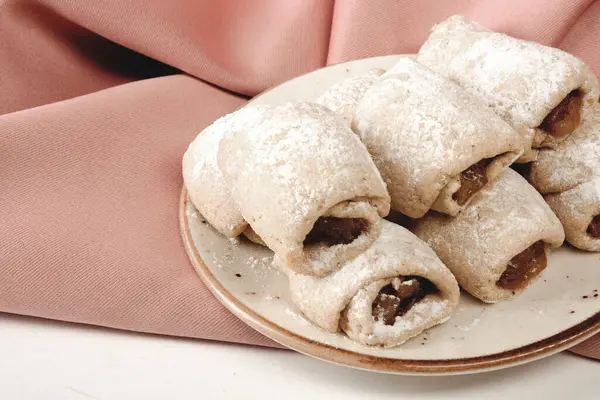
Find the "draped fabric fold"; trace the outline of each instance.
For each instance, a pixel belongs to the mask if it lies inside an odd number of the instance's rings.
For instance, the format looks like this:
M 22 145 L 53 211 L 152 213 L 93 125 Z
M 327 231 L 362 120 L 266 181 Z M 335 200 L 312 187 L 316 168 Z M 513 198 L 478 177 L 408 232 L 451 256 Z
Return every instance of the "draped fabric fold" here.
M 189 141 L 202 129 L 218 117 L 239 107 L 246 99 L 278 83 L 329 64 L 378 55 L 415 52 L 426 37 L 432 24 L 458 12 L 494 29 L 559 47 L 578 55 L 600 75 L 600 0 L 492 0 L 475 2 L 471 0 L 380 0 L 375 2 L 356 0 L 249 0 L 245 1 L 175 0 L 0 0 L 0 188 L 0 311 L 147 332 L 272 346 L 276 345 L 243 324 L 222 307 L 197 278 L 186 257 L 178 233 L 177 217 L 178 197 L 181 186 L 181 158 Z M 600 337 L 578 347 L 583 355 L 600 357 Z

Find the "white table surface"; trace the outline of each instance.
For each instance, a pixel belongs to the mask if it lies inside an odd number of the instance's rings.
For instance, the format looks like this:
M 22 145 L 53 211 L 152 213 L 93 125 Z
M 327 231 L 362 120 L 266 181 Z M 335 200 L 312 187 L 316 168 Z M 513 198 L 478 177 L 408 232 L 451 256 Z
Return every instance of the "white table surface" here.
M 131 333 L 9 315 L 0 313 L 0 399 L 7 400 L 35 399 L 100 400 L 128 399 L 245 399 L 376 399 L 552 399 L 571 400 L 600 399 L 600 363 L 568 354 L 561 354 L 526 365 L 495 372 L 465 376 L 433 377 L 408 377 L 370 373 L 337 366 L 288 351 Z

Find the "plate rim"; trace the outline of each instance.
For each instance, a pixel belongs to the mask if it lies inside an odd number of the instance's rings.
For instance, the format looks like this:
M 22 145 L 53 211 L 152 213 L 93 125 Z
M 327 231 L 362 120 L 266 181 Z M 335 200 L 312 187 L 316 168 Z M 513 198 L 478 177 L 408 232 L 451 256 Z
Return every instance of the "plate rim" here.
M 378 372 L 411 375 L 445 375 L 479 373 L 523 364 L 544 358 L 572 347 L 582 342 L 600 332 L 600 311 L 583 321 L 551 336 L 521 347 L 483 356 L 451 359 L 427 360 L 395 359 L 358 353 L 353 351 L 342 349 L 306 338 L 284 328 L 257 313 L 242 303 L 219 282 L 204 262 L 193 242 L 186 213 L 188 198 L 186 188 L 183 184 L 179 204 L 179 218 L 180 232 L 186 253 L 195 271 L 214 296 L 233 314 L 254 329 L 283 346 L 318 359 L 349 367 Z M 264 91 L 240 107 L 247 105 L 267 93 L 287 83 L 320 70 L 370 59 L 397 57 L 414 57 L 414 54 L 395 54 L 367 58 L 329 65 L 298 76 Z
M 179 218 L 180 232 L 187 255 L 195 271 L 214 296 L 232 313 L 254 329 L 280 344 L 291 349 L 312 357 L 350 367 L 379 372 L 416 375 L 438 375 L 475 373 L 515 366 L 543 358 L 567 349 L 587 339 L 600 331 L 600 312 L 573 326 L 551 336 L 521 347 L 483 356 L 451 359 L 425 360 L 397 359 L 358 353 L 353 351 L 342 349 L 306 338 L 276 324 L 245 305 L 222 285 L 202 259 L 192 239 L 187 212 L 188 200 L 187 191 L 184 185 L 180 194 Z

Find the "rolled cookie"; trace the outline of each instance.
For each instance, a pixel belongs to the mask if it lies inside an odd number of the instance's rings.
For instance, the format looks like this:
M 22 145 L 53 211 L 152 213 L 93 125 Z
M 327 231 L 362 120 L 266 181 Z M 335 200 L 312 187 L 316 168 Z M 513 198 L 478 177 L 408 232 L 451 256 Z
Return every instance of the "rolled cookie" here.
M 525 154 L 521 161 L 527 162 L 535 159 L 537 148 L 554 147 L 574 131 L 589 106 L 598 101 L 600 93 L 597 79 L 580 59 L 563 51 L 536 43 L 518 39 L 488 29 L 461 16 L 454 16 L 432 28 L 431 34 L 419 51 L 418 61 L 426 65 L 457 83 L 472 95 L 484 102 L 522 134 L 526 142 Z
M 254 106 L 250 105 L 230 114 L 222 117 L 206 128 L 192 141 L 183 157 L 182 166 L 183 179 L 190 200 L 207 221 L 219 232 L 228 237 L 238 236 L 248 225 L 232 199 L 228 189 L 225 184 L 217 165 L 217 155 L 219 144 L 225 133 L 240 129 L 245 130 L 267 117 L 270 106 Z
M 565 231 L 567 241 L 574 246 L 580 249 L 590 251 L 600 251 L 600 176 L 590 181 L 579 185 L 562 193 L 545 195 L 545 199 L 556 214 L 562 223 Z
M 415 234 L 429 244 L 455 276 L 461 286 L 469 293 L 485 302 L 492 303 L 512 297 L 518 294 L 531 284 L 547 266 L 547 258 L 551 248 L 559 247 L 564 241 L 564 232 L 561 223 L 539 193 L 522 177 L 511 169 L 506 169 L 497 179 L 477 194 L 471 204 L 455 218 L 433 213 L 416 222 L 414 230 Z
M 248 130 L 234 131 L 221 141 L 218 157 L 219 168 L 237 206 L 256 234 L 292 269 L 300 273 L 322 276 L 330 273 L 371 246 L 380 233 L 380 218 L 389 212 L 389 197 L 384 183 L 367 150 L 360 140 L 340 118 L 323 106 L 312 103 L 290 103 L 273 108 L 268 119 Z
M 571 189 L 580 184 L 588 182 L 600 176 L 600 104 L 592 108 L 583 121 L 581 126 L 563 142 L 554 149 L 545 149 L 540 151 L 538 158 L 531 166 L 530 181 L 541 193 L 558 193 Z
M 322 278 L 302 275 L 285 268 L 290 282 L 290 294 L 293 302 L 310 321 L 330 332 L 344 331 L 351 339 L 367 345 L 390 347 L 397 346 L 433 326 L 444 322 L 450 318 L 458 303 L 459 289 L 456 280 L 431 249 L 407 230 L 388 221 L 383 221 L 381 235 L 369 249 L 330 275 Z
M 474 194 L 520 156 L 523 145 L 520 135 L 485 105 L 474 99 L 457 85 L 442 77 L 410 58 L 403 58 L 379 79 L 365 94 L 357 107 L 353 122 L 353 127 L 367 147 L 388 187 L 391 198 L 391 209 L 413 218 L 419 218 L 431 209 L 455 216 L 468 204 Z

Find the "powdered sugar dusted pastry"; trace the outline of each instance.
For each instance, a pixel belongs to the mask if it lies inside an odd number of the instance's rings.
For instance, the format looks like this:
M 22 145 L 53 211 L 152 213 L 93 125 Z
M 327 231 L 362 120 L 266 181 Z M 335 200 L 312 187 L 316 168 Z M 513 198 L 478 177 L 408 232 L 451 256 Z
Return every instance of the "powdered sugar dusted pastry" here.
M 189 146 L 183 157 L 182 167 L 183 177 L 188 195 L 196 208 L 213 227 L 222 234 L 228 237 L 234 237 L 238 235 L 246 228 L 247 224 L 233 201 L 217 166 L 217 155 L 219 143 L 225 133 L 237 129 L 247 129 L 252 125 L 267 117 L 269 106 L 249 106 L 227 115 L 219 119 L 202 131 Z
M 509 298 L 519 293 L 532 283 L 542 270 L 546 268 L 549 249 L 562 245 L 564 238 L 564 232 L 560 222 L 538 192 L 522 177 L 516 172 L 507 168 L 497 179 L 479 192 L 468 207 L 454 219 L 438 214 L 431 214 L 418 221 L 414 229 L 415 234 L 429 244 L 453 273 L 461 286 L 467 291 L 483 301 L 492 303 Z
M 325 106 L 335 113 L 339 115 L 350 124 L 356 107 L 359 101 L 367 90 L 374 84 L 385 71 L 382 69 L 373 69 L 362 75 L 346 79 L 334 85 L 324 92 L 316 101 L 317 103 Z
M 587 114 L 580 127 L 555 149 L 549 149 L 540 151 L 537 161 L 533 163 L 531 167 L 530 180 L 533 186 L 537 188 L 541 193 L 558 193 L 573 188 L 578 185 L 589 181 L 600 175 L 600 105 L 595 105 Z
M 471 94 L 487 104 L 499 115 L 511 124 L 532 145 L 527 147 L 522 161 L 532 161 L 536 155 L 535 148 L 554 147 L 568 136 L 578 125 L 587 108 L 597 101 L 600 94 L 597 80 L 581 60 L 561 50 L 522 40 L 489 30 L 481 25 L 459 16 L 454 16 L 434 27 L 428 39 L 419 51 L 417 60 L 456 82 Z
M 600 251 L 600 175 L 596 178 L 566 191 L 556 194 L 550 194 L 544 197 L 563 224 L 567 241 L 577 248 L 589 251 Z
M 218 165 L 239 209 L 254 231 L 289 267 L 300 273 L 323 276 L 335 270 L 346 261 L 355 257 L 369 247 L 380 234 L 380 218 L 389 212 L 389 196 L 382 178 L 360 139 L 338 117 L 325 107 L 314 103 L 290 103 L 273 108 L 270 118 L 248 131 L 236 131 L 222 139 L 218 156 Z
M 289 277 L 291 297 L 294 303 L 308 319 L 320 327 L 330 332 L 344 331 L 351 338 L 364 344 L 391 347 L 396 346 L 428 329 L 449 319 L 456 307 L 459 297 L 459 290 L 455 279 L 431 249 L 406 229 L 384 220 L 380 236 L 369 249 L 330 275 L 322 278 L 298 274 L 283 267 Z
M 531 167 L 530 180 L 539 191 L 546 194 L 545 199 L 561 221 L 564 227 L 567 241 L 574 246 L 584 250 L 593 251 L 600 251 L 600 106 L 594 106 L 586 116 L 581 126 L 555 149 L 540 151 L 538 159 Z
M 357 108 L 353 122 L 353 127 L 367 147 L 387 184 L 392 200 L 392 209 L 413 218 L 422 217 L 430 208 L 454 216 L 467 205 L 474 194 L 520 156 L 522 147 L 522 140 L 519 134 L 481 102 L 477 101 L 456 85 L 409 58 L 403 58 L 365 93 Z

